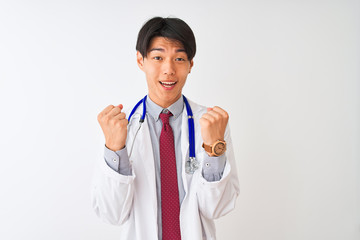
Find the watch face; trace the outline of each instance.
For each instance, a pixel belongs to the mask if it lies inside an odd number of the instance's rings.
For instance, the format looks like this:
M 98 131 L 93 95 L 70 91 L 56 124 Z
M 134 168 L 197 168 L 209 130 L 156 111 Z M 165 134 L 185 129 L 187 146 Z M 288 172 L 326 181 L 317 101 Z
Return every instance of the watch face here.
M 214 151 L 216 155 L 221 155 L 225 150 L 225 144 L 221 142 L 220 142 L 216 144 L 214 148 Z

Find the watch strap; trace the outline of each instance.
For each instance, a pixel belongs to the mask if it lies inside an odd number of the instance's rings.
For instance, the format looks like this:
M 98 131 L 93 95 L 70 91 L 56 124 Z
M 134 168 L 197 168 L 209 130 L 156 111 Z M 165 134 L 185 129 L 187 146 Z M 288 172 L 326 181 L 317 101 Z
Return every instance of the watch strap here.
M 202 146 L 205 150 L 207 152 L 210 154 L 213 154 L 212 150 L 212 146 L 211 145 L 207 145 L 203 143 Z

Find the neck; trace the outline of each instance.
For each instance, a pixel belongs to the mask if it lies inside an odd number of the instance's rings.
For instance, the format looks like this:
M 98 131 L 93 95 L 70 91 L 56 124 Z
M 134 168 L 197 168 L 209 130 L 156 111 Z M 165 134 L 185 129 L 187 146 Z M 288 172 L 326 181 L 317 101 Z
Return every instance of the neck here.
M 154 97 L 149 93 L 148 96 L 152 101 L 158 105 L 163 108 L 167 108 L 169 107 L 179 99 L 182 95 L 181 93 L 177 96 L 176 97 L 176 98 L 169 100 L 165 99 L 161 99 Z

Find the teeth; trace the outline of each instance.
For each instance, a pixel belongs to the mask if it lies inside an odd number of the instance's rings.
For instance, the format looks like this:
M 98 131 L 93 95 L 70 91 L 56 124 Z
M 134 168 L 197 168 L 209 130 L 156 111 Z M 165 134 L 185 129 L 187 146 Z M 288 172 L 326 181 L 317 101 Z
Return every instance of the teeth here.
M 176 84 L 176 82 L 161 82 L 162 85 L 166 87 L 168 87 Z

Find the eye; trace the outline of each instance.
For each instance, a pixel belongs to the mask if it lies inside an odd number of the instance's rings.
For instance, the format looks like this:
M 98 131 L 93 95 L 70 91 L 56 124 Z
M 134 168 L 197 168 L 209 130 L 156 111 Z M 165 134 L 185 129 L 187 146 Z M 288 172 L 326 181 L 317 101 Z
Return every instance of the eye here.
M 177 58 L 174 60 L 179 61 L 185 61 L 185 59 L 183 58 Z
M 152 58 L 155 60 L 161 60 L 161 57 L 160 56 L 156 56 Z

